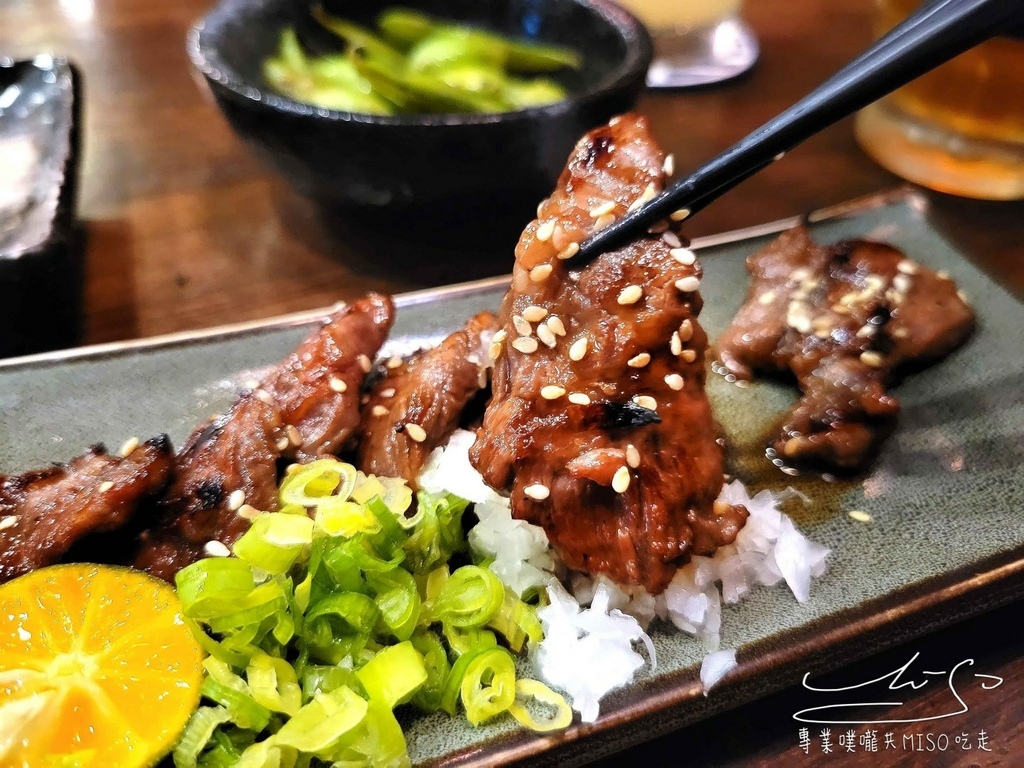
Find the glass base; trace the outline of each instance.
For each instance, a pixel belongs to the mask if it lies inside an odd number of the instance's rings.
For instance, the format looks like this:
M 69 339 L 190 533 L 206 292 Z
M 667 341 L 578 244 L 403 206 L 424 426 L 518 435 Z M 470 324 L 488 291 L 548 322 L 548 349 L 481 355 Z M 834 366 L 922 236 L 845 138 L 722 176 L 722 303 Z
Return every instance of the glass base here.
M 647 74 L 647 87 L 652 88 L 670 88 L 675 89 L 704 86 L 732 79 L 748 71 L 759 58 L 759 44 L 752 30 L 741 19 L 733 17 L 722 20 L 712 25 L 676 32 L 669 30 L 655 33 L 655 59 Z
M 1008 143 L 973 139 L 912 117 L 883 101 L 869 106 L 859 113 L 855 122 L 855 135 L 862 148 L 883 167 L 906 179 L 939 191 L 961 196 L 992 200 L 1009 200 L 1024 199 L 1024 146 Z

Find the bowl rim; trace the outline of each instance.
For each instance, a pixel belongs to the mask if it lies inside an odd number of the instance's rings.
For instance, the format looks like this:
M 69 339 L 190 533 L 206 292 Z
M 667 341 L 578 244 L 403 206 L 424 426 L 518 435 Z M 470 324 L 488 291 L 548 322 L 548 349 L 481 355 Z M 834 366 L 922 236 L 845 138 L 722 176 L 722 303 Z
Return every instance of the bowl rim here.
M 239 12 L 254 6 L 265 5 L 275 0 L 221 0 L 209 12 L 192 24 L 186 36 L 186 50 L 193 67 L 206 78 L 240 99 L 291 116 L 320 118 L 335 122 L 418 127 L 434 125 L 443 126 L 479 125 L 535 120 L 539 117 L 557 117 L 579 109 L 636 79 L 642 80 L 653 59 L 654 47 L 650 33 L 635 15 L 611 0 L 557 0 L 585 8 L 604 20 L 624 40 L 634 39 L 635 43 L 626 45 L 626 55 L 607 75 L 595 84 L 552 104 L 499 113 L 420 113 L 396 115 L 378 115 L 325 108 L 298 101 L 280 94 L 265 86 L 256 87 L 248 83 L 221 57 L 217 43 L 218 29 Z

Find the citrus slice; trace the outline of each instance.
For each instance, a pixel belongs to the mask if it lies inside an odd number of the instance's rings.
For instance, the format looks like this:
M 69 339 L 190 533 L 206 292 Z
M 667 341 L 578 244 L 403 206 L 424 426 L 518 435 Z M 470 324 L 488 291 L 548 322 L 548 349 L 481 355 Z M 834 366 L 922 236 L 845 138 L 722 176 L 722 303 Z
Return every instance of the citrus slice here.
M 171 585 L 132 569 L 86 564 L 46 567 L 0 585 L 0 766 L 15 768 L 62 768 L 94 766 L 132 768 L 152 765 L 172 748 L 199 701 L 202 652 L 182 617 L 180 604 Z

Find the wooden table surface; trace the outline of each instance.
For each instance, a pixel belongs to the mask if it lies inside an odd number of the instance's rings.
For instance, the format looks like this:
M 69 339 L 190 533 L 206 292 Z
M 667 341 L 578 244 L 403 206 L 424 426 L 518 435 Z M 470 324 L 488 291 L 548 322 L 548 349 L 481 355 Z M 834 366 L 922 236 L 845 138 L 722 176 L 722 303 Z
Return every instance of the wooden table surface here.
M 68 55 L 84 71 L 86 96 L 80 212 L 87 225 L 87 342 L 108 342 L 250 319 L 325 305 L 373 289 L 397 292 L 510 269 L 509 260 L 477 264 L 478 274 L 401 274 L 373 268 L 376 245 L 339 242 L 316 217 L 314 210 L 253 159 L 195 84 L 187 66 L 182 40 L 188 24 L 206 9 L 207 0 L 0 0 L 0 56 L 28 56 L 48 50 Z M 714 718 L 607 761 L 608 766 L 642 761 L 652 765 L 1024 765 L 1024 672 L 1018 603 L 870 658 L 842 674 L 858 680 L 889 671 L 917 652 L 934 667 L 973 657 L 976 671 L 1004 678 L 1001 686 L 955 719 L 893 728 L 898 743 L 904 734 L 947 734 L 951 745 L 946 752 L 885 751 L 879 734 L 879 752 L 845 751 L 834 728 L 832 754 L 823 754 L 817 731 L 805 757 L 791 713 L 811 703 L 798 687 Z M 744 12 L 761 38 L 762 58 L 752 75 L 736 83 L 699 92 L 645 95 L 639 105 L 681 170 L 696 166 L 807 92 L 869 42 L 872 0 L 752 1 Z M 689 234 L 696 236 L 772 220 L 894 186 L 899 181 L 869 160 L 855 145 L 850 122 L 844 120 L 729 194 L 695 219 Z M 1024 204 L 988 203 L 932 194 L 935 216 L 945 234 L 1018 296 L 1024 295 Z M 947 711 L 948 693 L 928 687 L 910 697 L 914 718 L 923 719 Z M 953 740 L 963 732 L 972 736 L 972 750 Z M 978 732 L 986 731 L 988 751 L 978 748 Z

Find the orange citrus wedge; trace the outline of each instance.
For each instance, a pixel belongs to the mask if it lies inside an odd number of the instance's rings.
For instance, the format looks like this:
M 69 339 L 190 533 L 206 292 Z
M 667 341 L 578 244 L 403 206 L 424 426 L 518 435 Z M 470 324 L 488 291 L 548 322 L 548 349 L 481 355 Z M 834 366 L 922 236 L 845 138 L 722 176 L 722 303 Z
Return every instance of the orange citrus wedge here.
M 136 768 L 153 764 L 173 747 L 199 700 L 202 652 L 182 617 L 180 604 L 171 585 L 135 570 L 116 567 L 74 563 L 41 569 L 0 585 L 0 766 L 7 768 L 103 767 Z

